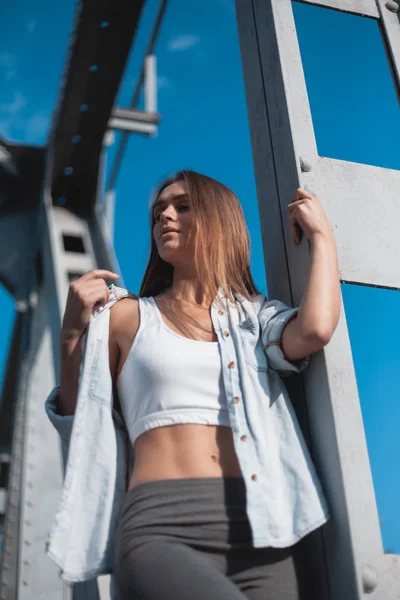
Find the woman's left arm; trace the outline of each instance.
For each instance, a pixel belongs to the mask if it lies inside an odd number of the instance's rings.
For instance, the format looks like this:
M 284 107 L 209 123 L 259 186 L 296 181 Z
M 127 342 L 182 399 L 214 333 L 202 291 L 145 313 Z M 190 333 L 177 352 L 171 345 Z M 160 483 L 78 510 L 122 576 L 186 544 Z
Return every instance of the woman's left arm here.
M 324 347 L 330 340 L 339 322 L 341 302 L 340 281 L 336 244 L 332 230 L 319 199 L 303 189 L 299 188 L 296 193 L 295 197 L 288 207 L 289 216 L 293 242 L 299 245 L 303 231 L 310 242 L 311 258 L 310 267 L 307 284 L 302 298 L 298 314 L 285 327 L 282 334 L 281 345 L 282 351 L 288 360 L 293 361 L 306 357 Z

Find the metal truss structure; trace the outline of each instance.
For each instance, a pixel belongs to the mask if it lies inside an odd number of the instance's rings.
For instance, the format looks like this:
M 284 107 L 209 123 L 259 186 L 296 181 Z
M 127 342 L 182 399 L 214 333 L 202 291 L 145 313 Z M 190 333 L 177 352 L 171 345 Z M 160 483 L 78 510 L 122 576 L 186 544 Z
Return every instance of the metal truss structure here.
M 109 197 L 101 188 L 104 166 L 103 142 L 107 131 L 113 129 L 153 135 L 160 118 L 156 111 L 155 60 L 151 53 L 167 3 L 162 0 L 131 107 L 122 110 L 113 106 L 144 5 L 144 0 L 83 0 L 77 4 L 74 26 L 57 108 L 46 148 L 34 148 L 2 142 L 0 146 L 0 281 L 15 298 L 17 311 L 0 406 L 0 435 L 1 485 L 0 504 L 3 508 L 3 544 L 0 569 L 0 600 L 51 599 L 97 600 L 108 597 L 107 577 L 71 586 L 63 583 L 56 567 L 44 553 L 51 521 L 60 497 L 65 461 L 57 434 L 52 429 L 44 412 L 43 400 L 59 377 L 59 333 L 69 285 L 72 280 L 98 265 L 119 273 L 107 216 Z M 139 111 L 134 105 L 144 84 L 145 90 L 145 111 Z
M 398 262 L 400 255 L 400 239 L 398 235 L 400 171 L 322 157 L 318 154 L 291 0 L 236 0 L 237 18 L 248 107 L 257 190 L 270 294 L 296 306 L 300 303 L 308 274 L 309 252 L 307 243 L 295 248 L 290 242 L 289 222 L 285 219 L 287 200 L 295 188 L 304 187 L 321 199 L 335 233 L 342 282 L 400 289 Z M 330 344 L 316 355 L 302 378 L 293 377 L 288 384 L 303 430 L 307 434 L 315 463 L 321 476 L 333 516 L 329 523 L 306 538 L 303 545 L 311 563 L 310 574 L 314 586 L 312 598 L 335 600 L 357 600 L 363 598 L 394 600 L 400 596 L 400 556 L 384 554 L 344 307 L 342 302 L 340 322 Z M 397 2 L 383 0 L 305 0 L 305 3 L 375 19 L 380 28 L 395 86 L 400 94 L 400 27 Z
M 60 496 L 65 464 L 63 447 L 44 413 L 43 402 L 59 376 L 59 334 L 69 283 L 91 268 L 100 267 L 119 272 L 112 239 L 112 212 L 113 190 L 129 131 L 152 136 L 159 121 L 155 96 L 155 59 L 151 56 L 167 1 L 162 0 L 142 70 L 128 110 L 113 106 L 145 0 L 82 0 L 77 6 L 74 29 L 56 111 L 46 147 L 27 147 L 0 140 L 0 281 L 15 298 L 16 315 L 0 404 L 0 525 L 4 529 L 0 568 L 0 600 L 107 600 L 107 577 L 71 586 L 63 583 L 55 566 L 44 554 L 48 531 Z M 270 295 L 293 305 L 299 305 L 308 273 L 309 249 L 305 242 L 295 249 L 290 242 L 289 224 L 285 218 L 286 201 L 294 188 L 306 187 L 320 197 L 336 233 L 342 281 L 399 289 L 400 240 L 396 226 L 400 219 L 398 200 L 400 172 L 318 156 L 294 19 L 291 0 L 235 0 L 252 142 L 260 214 Z M 341 321 L 329 345 L 314 357 L 308 371 L 286 382 L 328 496 L 333 517 L 327 525 L 306 537 L 302 544 L 309 563 L 310 600 L 394 600 L 400 597 L 400 556 L 384 555 L 344 308 L 342 304 Z M 400 27 L 396 2 L 381 0 L 302 0 L 310 4 L 378 20 L 395 84 L 400 94 Z M 104 137 L 114 127 L 124 131 L 106 191 L 103 187 Z M 136 107 L 143 84 L 146 90 L 145 111 L 138 111 Z M 362 205 L 363 220 L 358 217 Z

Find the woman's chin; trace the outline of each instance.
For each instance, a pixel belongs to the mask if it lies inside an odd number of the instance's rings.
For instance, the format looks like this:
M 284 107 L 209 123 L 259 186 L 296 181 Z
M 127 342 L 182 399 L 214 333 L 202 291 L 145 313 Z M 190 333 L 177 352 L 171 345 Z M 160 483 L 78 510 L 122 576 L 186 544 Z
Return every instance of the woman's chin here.
M 166 262 L 171 262 L 175 257 L 175 260 L 180 253 L 177 248 L 173 247 L 162 247 L 159 252 L 160 257 Z

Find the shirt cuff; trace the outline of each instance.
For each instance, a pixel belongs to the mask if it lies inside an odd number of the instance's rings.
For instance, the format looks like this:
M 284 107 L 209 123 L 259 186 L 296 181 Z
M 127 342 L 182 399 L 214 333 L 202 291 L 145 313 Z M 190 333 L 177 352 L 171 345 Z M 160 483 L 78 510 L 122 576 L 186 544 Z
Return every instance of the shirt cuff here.
M 305 369 L 309 364 L 310 360 L 310 356 L 294 361 L 289 361 L 284 354 L 281 345 L 281 340 L 283 331 L 288 322 L 294 318 L 299 311 L 299 308 L 290 308 L 279 313 L 276 317 L 272 318 L 269 324 L 268 339 L 263 346 L 270 367 L 280 373 L 283 377 L 291 375 L 293 373 L 299 373 Z
M 59 386 L 56 386 L 50 393 L 45 402 L 45 407 L 46 413 L 50 420 L 62 439 L 68 442 L 71 436 L 74 418 L 74 415 L 62 415 L 59 411 Z

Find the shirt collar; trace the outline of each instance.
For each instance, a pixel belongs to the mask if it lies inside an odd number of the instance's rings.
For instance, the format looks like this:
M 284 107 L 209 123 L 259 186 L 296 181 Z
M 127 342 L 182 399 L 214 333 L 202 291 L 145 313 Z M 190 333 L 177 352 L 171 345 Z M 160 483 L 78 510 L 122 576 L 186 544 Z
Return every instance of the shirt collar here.
M 231 307 L 235 307 L 235 304 L 230 300 L 227 297 L 223 290 L 222 286 L 221 285 L 218 289 L 217 295 L 216 297 L 225 303 L 226 302 Z M 241 304 L 247 299 L 241 294 L 236 292 L 232 292 L 232 294 L 236 301 Z

